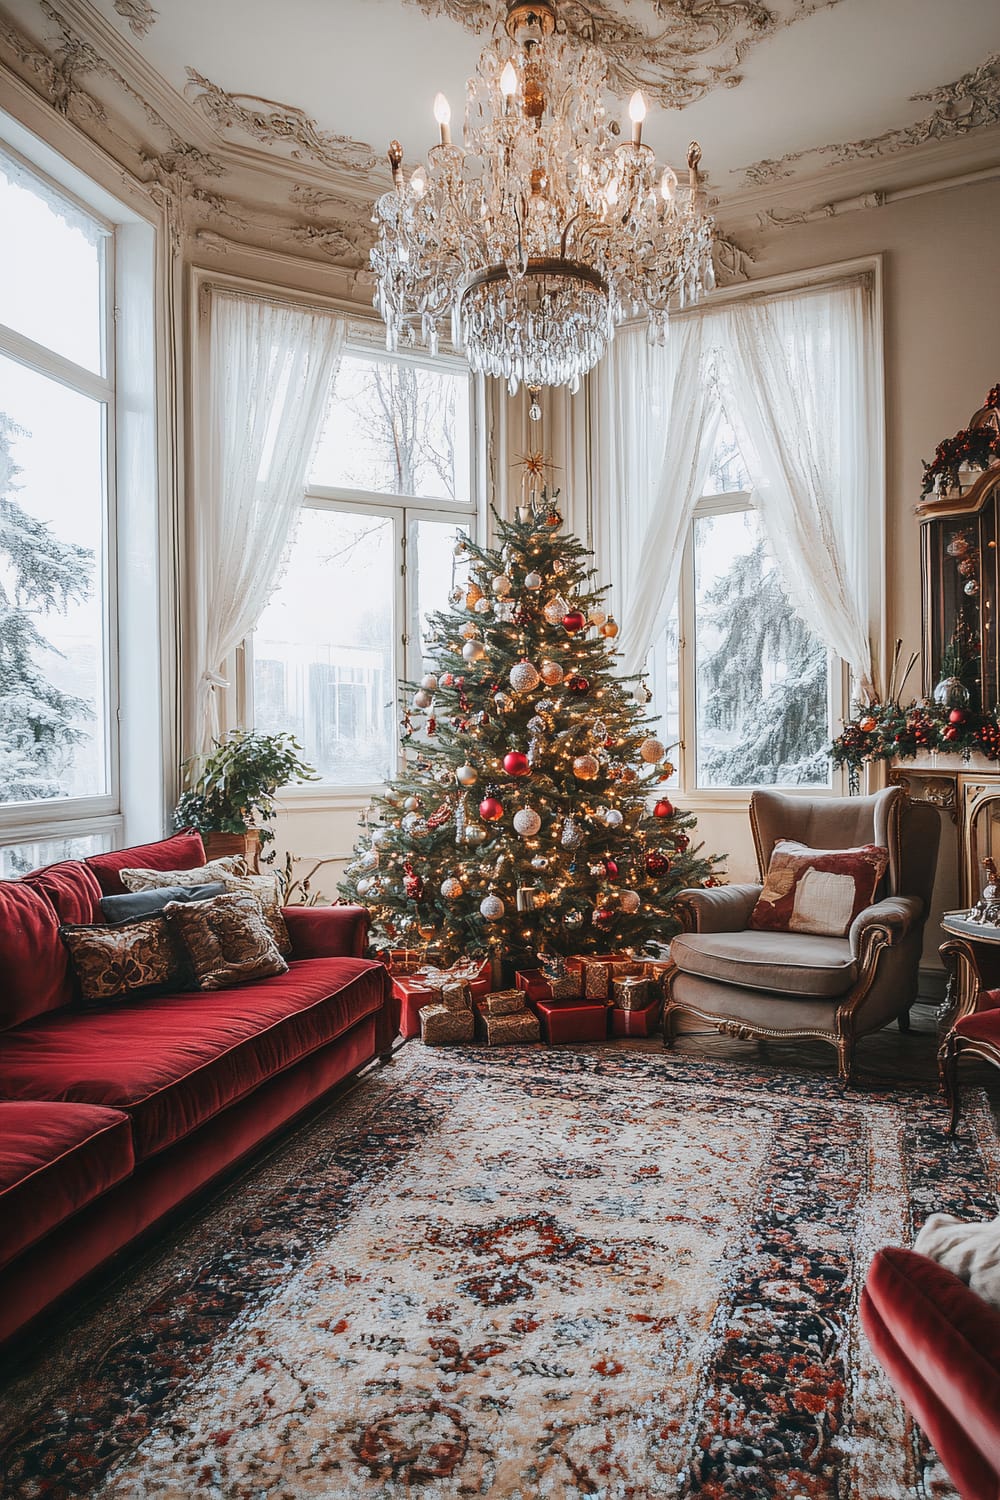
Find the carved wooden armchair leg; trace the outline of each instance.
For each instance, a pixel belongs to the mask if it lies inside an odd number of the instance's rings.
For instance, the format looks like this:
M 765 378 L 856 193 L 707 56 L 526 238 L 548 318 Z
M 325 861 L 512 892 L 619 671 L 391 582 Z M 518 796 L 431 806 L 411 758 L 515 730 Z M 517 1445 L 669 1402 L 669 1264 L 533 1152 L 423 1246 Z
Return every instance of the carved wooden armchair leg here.
M 949 1032 L 938 1051 L 938 1066 L 940 1083 L 946 1103 L 951 1111 L 948 1130 L 949 1135 L 954 1136 L 958 1127 L 960 1112 L 960 1092 L 958 1082 L 958 1058 L 956 1040 L 954 1032 Z

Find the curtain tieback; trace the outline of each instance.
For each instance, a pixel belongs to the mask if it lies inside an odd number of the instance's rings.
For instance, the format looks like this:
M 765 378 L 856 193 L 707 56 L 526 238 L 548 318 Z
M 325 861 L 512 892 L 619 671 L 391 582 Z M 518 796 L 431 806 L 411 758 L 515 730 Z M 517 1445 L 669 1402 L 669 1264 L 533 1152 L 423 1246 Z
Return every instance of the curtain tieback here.
M 216 671 L 205 671 L 202 675 L 202 682 L 211 688 L 228 688 L 230 685 L 229 681 Z

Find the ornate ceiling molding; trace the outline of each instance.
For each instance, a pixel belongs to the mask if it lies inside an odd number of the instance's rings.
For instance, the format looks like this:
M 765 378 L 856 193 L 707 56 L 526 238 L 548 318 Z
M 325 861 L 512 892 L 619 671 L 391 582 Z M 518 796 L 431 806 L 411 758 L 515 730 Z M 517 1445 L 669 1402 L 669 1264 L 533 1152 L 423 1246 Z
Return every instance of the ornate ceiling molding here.
M 624 14 L 616 0 L 562 0 L 559 19 L 564 30 L 580 43 L 597 46 L 606 59 L 612 88 L 623 96 L 640 87 L 663 108 L 679 108 L 701 99 L 718 87 L 734 88 L 742 82 L 741 66 L 747 54 L 765 38 L 841 0 L 773 0 L 768 6 L 756 0 L 644 0 L 649 22 L 645 27 Z M 476 33 L 487 34 L 504 12 L 503 0 L 405 0 L 430 16 L 444 15 Z
M 378 160 L 371 146 L 350 137 L 322 130 L 313 119 L 297 107 L 247 94 L 229 93 L 189 66 L 186 95 L 218 130 L 239 130 L 265 145 L 287 147 L 293 161 L 310 160 L 330 169 L 367 176 L 377 166 Z
M 128 22 L 130 28 L 135 36 L 141 39 L 147 35 L 157 19 L 158 13 L 147 0 L 114 0 L 114 8 L 118 15 Z
M 927 115 L 911 125 L 886 131 L 876 136 L 787 153 L 780 158 L 759 160 L 743 170 L 744 181 L 752 187 L 766 186 L 792 176 L 790 165 L 811 158 L 829 157 L 835 165 L 875 159 L 934 142 L 947 141 L 1000 122 L 1000 53 L 993 53 L 976 68 L 953 82 L 911 96 L 911 102 L 929 102 L 934 106 Z

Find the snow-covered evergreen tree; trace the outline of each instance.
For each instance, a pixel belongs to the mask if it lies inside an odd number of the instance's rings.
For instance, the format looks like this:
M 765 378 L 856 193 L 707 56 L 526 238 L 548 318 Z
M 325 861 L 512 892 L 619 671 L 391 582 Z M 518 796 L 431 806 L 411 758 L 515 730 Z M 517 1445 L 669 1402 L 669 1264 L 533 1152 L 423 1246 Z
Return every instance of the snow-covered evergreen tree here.
M 78 722 L 92 711 L 82 699 L 59 690 L 44 674 L 38 659 L 54 649 L 41 632 L 40 621 L 46 615 L 88 595 L 93 571 L 93 554 L 89 549 L 57 539 L 48 524 L 32 517 L 16 500 L 18 467 L 13 458 L 13 442 L 19 431 L 9 416 L 0 411 L 0 801 L 34 800 L 59 794 L 60 774 L 73 747 L 85 738 Z
M 701 617 L 719 642 L 699 663 L 704 718 L 709 726 L 740 734 L 739 744 L 710 752 L 703 765 L 710 785 L 744 786 L 771 782 L 788 785 L 823 783 L 828 770 L 828 654 L 787 601 L 777 569 L 768 559 L 763 537 L 749 551 L 741 553 L 707 594 Z M 787 675 L 774 675 L 775 663 L 788 665 Z

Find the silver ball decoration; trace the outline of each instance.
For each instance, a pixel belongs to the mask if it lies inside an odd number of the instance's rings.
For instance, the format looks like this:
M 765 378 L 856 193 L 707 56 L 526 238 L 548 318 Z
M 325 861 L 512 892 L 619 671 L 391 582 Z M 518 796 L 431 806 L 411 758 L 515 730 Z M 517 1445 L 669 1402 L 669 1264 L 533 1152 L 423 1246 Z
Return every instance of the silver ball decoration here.
M 468 662 L 472 662 L 480 660 L 486 655 L 485 650 L 481 642 L 471 639 L 466 641 L 462 651 L 463 658 Z
M 514 814 L 513 821 L 514 830 L 522 837 L 531 837 L 538 833 L 541 827 L 541 817 L 535 810 L 529 807 L 520 809 Z
M 478 773 L 475 767 L 465 764 L 456 769 L 455 773 L 455 777 L 458 784 L 464 787 L 470 787 L 474 785 L 478 778 Z
M 524 582 L 525 589 L 536 590 L 542 586 L 542 576 L 536 571 L 531 571 L 525 575 Z
M 512 584 L 510 578 L 505 574 L 501 574 L 496 576 L 492 579 L 491 588 L 494 595 L 499 598 L 504 598 L 510 594 L 512 589 Z
M 525 659 L 512 666 L 509 676 L 510 684 L 516 692 L 523 694 L 531 692 L 538 686 L 541 679 L 538 672 L 531 662 Z
M 456 900 L 463 895 L 464 889 L 460 881 L 456 878 L 452 877 L 448 877 L 441 884 L 440 889 L 440 893 L 442 897 L 448 900 Z
M 610 829 L 616 829 L 622 826 L 624 819 L 623 814 L 617 809 L 608 809 L 604 817 L 605 825 Z
M 481 846 L 485 841 L 487 836 L 486 831 L 482 826 L 474 823 L 469 823 L 466 827 L 464 837 L 465 843 L 473 847 Z
M 484 919 L 488 921 L 498 921 L 503 918 L 505 911 L 505 905 L 501 898 L 493 894 L 489 894 L 481 901 L 479 910 Z

